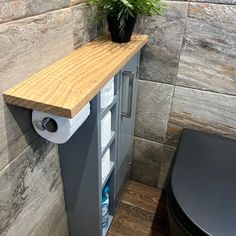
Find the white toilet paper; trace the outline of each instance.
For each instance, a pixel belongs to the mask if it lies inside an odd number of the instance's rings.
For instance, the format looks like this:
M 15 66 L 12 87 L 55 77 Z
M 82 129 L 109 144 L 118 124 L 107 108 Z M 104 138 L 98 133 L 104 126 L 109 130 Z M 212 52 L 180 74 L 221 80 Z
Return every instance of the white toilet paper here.
M 114 76 L 101 90 L 101 109 L 103 109 L 110 105 L 112 102 L 114 98 Z
M 112 134 L 111 129 L 111 112 L 109 111 L 103 118 L 101 121 L 101 142 L 102 150 L 104 149 L 109 142 L 111 138 Z
M 110 149 L 108 149 L 102 158 L 102 179 L 105 179 L 108 174 L 109 174 L 110 168 Z
M 84 122 L 86 120 L 90 113 L 90 105 L 89 103 L 72 119 L 66 118 L 42 112 L 36 111 L 34 110 L 32 113 L 32 121 L 34 128 L 39 135 L 47 140 L 57 144 L 61 144 L 67 142 L 70 138 L 76 131 Z M 43 121 L 46 117 L 53 119 L 57 124 L 57 128 L 56 132 L 50 132 L 47 130 L 40 130 L 37 125 L 38 122 Z

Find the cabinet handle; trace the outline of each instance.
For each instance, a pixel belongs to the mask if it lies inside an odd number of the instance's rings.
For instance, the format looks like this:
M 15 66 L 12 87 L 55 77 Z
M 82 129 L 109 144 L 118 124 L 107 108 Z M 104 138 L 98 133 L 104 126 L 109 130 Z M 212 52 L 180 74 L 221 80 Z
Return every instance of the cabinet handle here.
M 127 111 L 125 112 L 121 112 L 121 115 L 128 118 L 131 118 L 132 111 L 132 107 L 133 91 L 133 85 L 135 76 L 135 72 L 129 71 L 123 71 L 122 74 L 122 79 L 124 80 L 126 77 L 129 81 L 128 86 L 128 90 L 127 107 Z

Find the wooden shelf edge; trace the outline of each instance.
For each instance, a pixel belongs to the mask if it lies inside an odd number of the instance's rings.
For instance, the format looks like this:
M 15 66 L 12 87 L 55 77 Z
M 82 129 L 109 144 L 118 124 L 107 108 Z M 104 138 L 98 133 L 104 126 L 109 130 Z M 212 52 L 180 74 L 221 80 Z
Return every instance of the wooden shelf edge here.
M 72 118 L 74 117 L 70 109 L 61 107 L 57 107 L 50 104 L 43 103 L 32 101 L 27 101 L 27 99 L 25 99 L 25 103 L 22 103 L 22 98 L 13 96 L 6 93 L 4 93 L 3 96 L 4 100 L 7 104 L 14 105 L 18 106 L 23 108 L 30 109 L 47 113 L 51 114 L 68 118 Z M 19 104 L 20 102 L 20 106 Z

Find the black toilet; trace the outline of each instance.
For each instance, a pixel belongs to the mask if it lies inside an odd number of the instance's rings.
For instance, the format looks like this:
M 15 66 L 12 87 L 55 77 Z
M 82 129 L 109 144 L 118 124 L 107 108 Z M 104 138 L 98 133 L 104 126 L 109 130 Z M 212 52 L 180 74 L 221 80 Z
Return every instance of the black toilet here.
M 232 236 L 236 235 L 236 141 L 214 135 L 191 130 L 184 130 L 175 155 L 175 159 L 172 168 L 171 174 L 168 182 L 167 193 L 167 201 L 170 227 L 172 236 L 184 236 L 188 235 L 199 236 L 205 235 L 220 236 Z

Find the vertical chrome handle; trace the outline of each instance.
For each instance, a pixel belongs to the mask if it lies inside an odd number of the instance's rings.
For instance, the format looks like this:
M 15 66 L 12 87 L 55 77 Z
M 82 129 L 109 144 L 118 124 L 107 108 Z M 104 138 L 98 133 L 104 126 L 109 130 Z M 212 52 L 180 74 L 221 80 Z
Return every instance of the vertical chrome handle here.
M 128 86 L 128 90 L 127 107 L 127 111 L 125 112 L 121 112 L 121 115 L 128 118 L 131 118 L 132 111 L 132 107 L 133 91 L 133 85 L 134 81 L 135 73 L 131 71 L 123 71 L 122 74 L 122 80 L 126 79 L 126 77 L 129 81 Z

